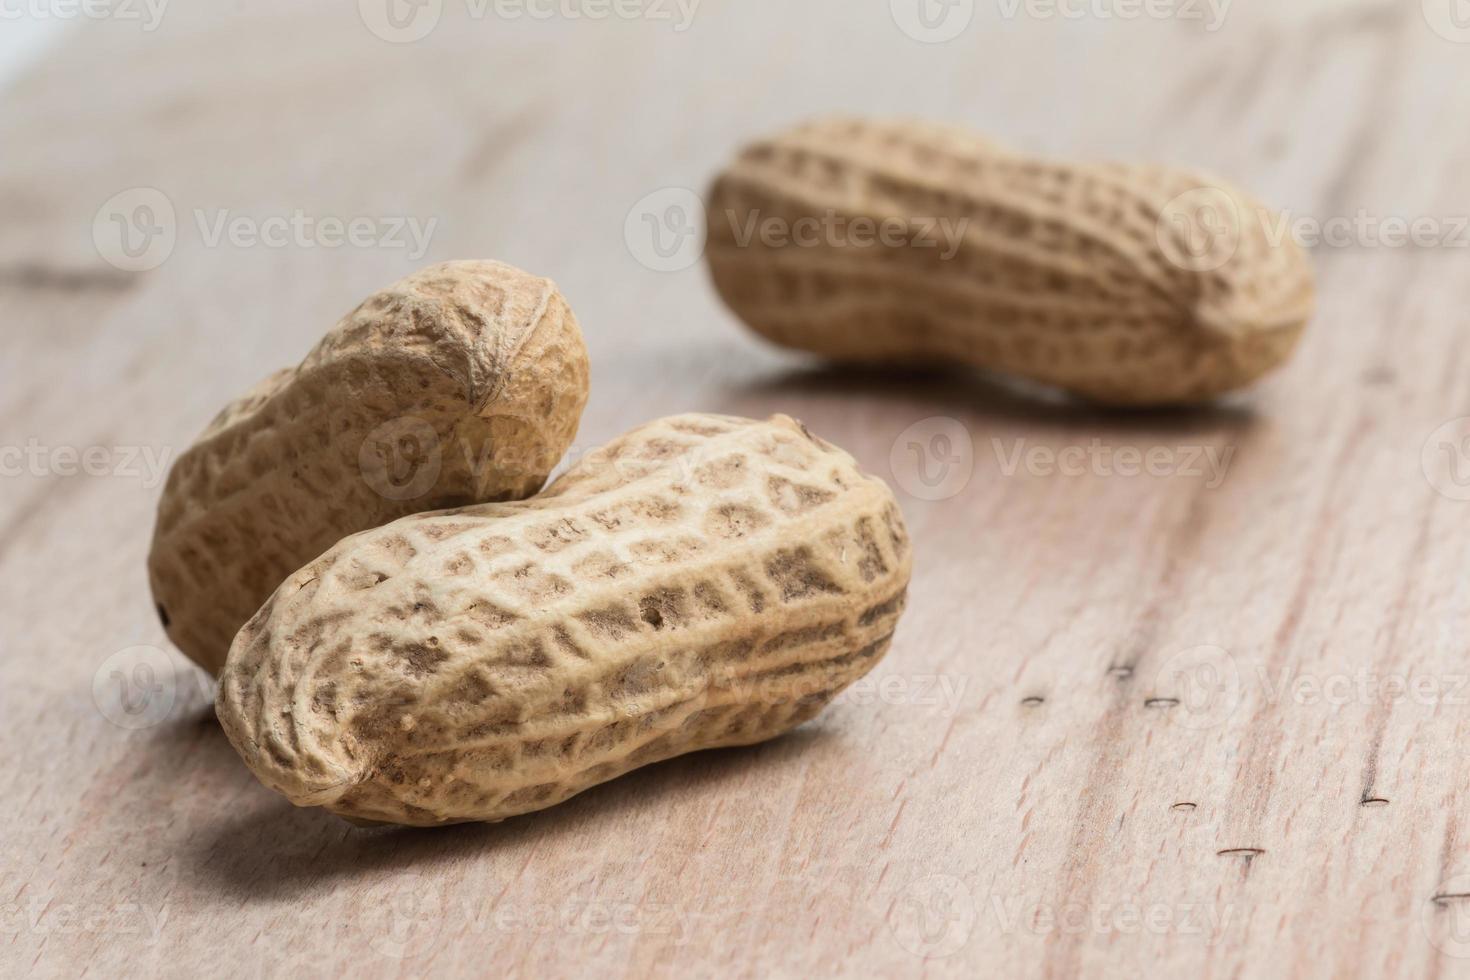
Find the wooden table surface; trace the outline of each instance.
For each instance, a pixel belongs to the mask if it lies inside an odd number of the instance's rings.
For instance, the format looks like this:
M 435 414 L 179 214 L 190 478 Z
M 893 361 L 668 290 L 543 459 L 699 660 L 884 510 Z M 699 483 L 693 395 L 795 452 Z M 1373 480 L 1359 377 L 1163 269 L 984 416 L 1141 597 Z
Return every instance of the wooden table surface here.
M 439 22 L 385 20 L 380 4 L 198 1 L 167 8 L 157 25 L 120 16 L 78 23 L 54 51 L 0 91 L 0 465 L 0 787 L 9 803 L 0 848 L 0 973 L 43 976 L 353 973 L 364 975 L 1129 975 L 1154 966 L 1190 976 L 1454 974 L 1470 965 L 1470 342 L 1467 327 L 1470 168 L 1470 37 L 1451 0 L 1189 4 L 1171 18 L 1108 0 L 934 4 L 928 29 L 911 0 L 702 0 L 687 26 L 673 0 L 631 4 L 642 18 L 514 17 L 520 7 L 446 0 Z M 776 743 L 662 763 L 523 819 L 433 831 L 367 831 L 289 804 L 254 782 L 212 720 L 209 683 L 166 643 L 143 570 L 162 470 L 231 395 L 301 355 L 339 315 L 376 288 L 425 263 L 459 257 L 499 258 L 557 279 L 579 314 L 593 359 L 593 394 L 577 444 L 584 450 L 650 418 L 685 411 L 797 415 L 896 487 L 915 542 L 912 601 L 887 660 L 817 721 Z M 1339 230 L 1315 248 L 1322 308 L 1290 367 L 1226 404 L 1186 413 L 1106 414 L 1020 393 L 970 375 L 885 378 L 836 374 L 760 343 L 721 307 L 700 264 L 668 272 L 638 232 L 643 212 L 704 185 L 741 142 L 791 121 L 831 110 L 954 120 L 1039 154 L 1183 162 L 1221 172 L 1291 213 L 1293 234 Z M 368 218 L 383 238 L 338 248 L 305 230 L 273 244 L 215 231 L 299 214 L 308 220 Z M 171 217 L 174 241 L 128 259 L 112 217 Z M 422 254 L 390 228 L 435 225 Z

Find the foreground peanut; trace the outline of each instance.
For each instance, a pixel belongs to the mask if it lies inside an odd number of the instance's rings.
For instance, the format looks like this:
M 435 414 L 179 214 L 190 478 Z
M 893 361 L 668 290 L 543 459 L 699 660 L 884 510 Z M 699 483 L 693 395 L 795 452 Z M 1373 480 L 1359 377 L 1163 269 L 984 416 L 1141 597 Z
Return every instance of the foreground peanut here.
M 285 578 L 348 534 L 388 522 L 406 514 L 481 501 L 522 498 L 536 492 L 573 440 L 588 393 L 588 360 L 576 319 L 552 282 L 496 262 L 464 261 L 429 267 L 372 296 L 333 328 L 298 367 L 278 372 L 223 410 L 172 468 L 162 497 L 148 567 L 159 615 L 173 643 L 200 665 L 217 674 L 237 632 Z
M 731 308 L 755 331 L 780 344 L 848 362 L 959 362 L 1051 385 L 1106 404 L 1160 404 L 1206 399 L 1245 385 L 1288 358 L 1314 308 L 1314 288 L 1309 259 L 1247 195 L 1213 178 L 1151 166 L 1052 163 L 1016 155 L 956 129 L 908 121 L 826 120 L 754 144 L 718 178 L 708 199 L 709 257 L 715 286 Z
M 850 457 L 782 415 L 765 422 L 687 414 L 640 427 L 578 463 L 535 499 L 413 516 L 348 539 L 288 579 L 235 640 L 222 681 L 216 709 L 227 736 L 259 779 L 300 806 L 322 806 L 353 820 L 418 825 L 502 818 L 547 807 L 639 766 L 696 750 L 768 740 L 811 718 L 885 654 L 904 603 L 911 565 L 906 531 L 892 494 L 880 481 L 861 474 Z

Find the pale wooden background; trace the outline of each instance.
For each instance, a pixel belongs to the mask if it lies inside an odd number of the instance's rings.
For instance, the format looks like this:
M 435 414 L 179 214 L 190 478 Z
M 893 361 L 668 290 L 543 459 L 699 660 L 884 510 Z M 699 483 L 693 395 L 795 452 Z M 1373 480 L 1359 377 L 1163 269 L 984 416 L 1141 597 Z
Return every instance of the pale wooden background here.
M 300 356 L 333 320 L 371 290 L 426 262 L 494 256 L 558 279 L 580 315 L 594 360 L 594 392 L 578 445 L 591 446 L 651 417 L 688 410 L 796 414 L 898 487 L 919 559 L 909 612 L 879 676 L 887 695 L 846 699 L 802 732 L 770 745 L 664 763 L 522 820 L 430 832 L 367 832 L 286 804 L 253 782 L 216 727 L 201 678 L 167 647 L 148 598 L 143 563 L 158 489 L 142 476 L 10 475 L 0 480 L 0 786 L 8 805 L 0 851 L 0 973 L 47 976 L 348 971 L 370 976 L 469 975 L 1125 975 L 1158 964 L 1181 976 L 1462 973 L 1470 958 L 1470 714 L 1470 507 L 1424 474 L 1420 454 L 1439 426 L 1470 413 L 1464 248 L 1317 248 L 1323 308 L 1291 368 L 1227 406 L 1187 414 L 1102 415 L 1013 396 L 973 378 L 852 378 L 820 373 L 746 335 L 714 299 L 701 267 L 666 275 L 641 266 L 624 241 L 624 218 L 643 196 L 666 186 L 700 187 L 743 139 L 819 111 L 913 113 L 958 121 L 1034 151 L 1208 165 L 1298 215 L 1452 219 L 1470 208 L 1470 49 L 1431 30 L 1436 1 L 1237 3 L 1214 32 L 1193 20 L 1044 19 L 981 0 L 969 28 L 950 44 L 921 45 L 897 29 L 886 0 L 704 0 L 686 33 L 665 22 L 473 20 L 456 0 L 427 40 L 392 46 L 366 31 L 352 2 L 195 2 L 169 9 L 156 32 L 122 21 L 87 23 L 0 94 L 0 446 L 182 448 L 229 395 Z M 193 211 L 269 216 L 300 209 L 315 216 L 410 215 L 440 220 L 430 250 L 205 247 Z M 1233 451 L 1226 480 L 1002 472 L 1000 445 Z M 181 216 L 177 249 L 153 272 L 122 274 L 99 259 L 91 224 L 104 200 L 138 185 L 162 189 Z M 907 493 L 889 455 L 903 430 L 935 415 L 959 420 L 974 442 L 975 472 L 964 492 L 934 503 Z M 1208 645 L 1224 688 L 1200 702 L 1177 668 Z M 159 723 L 127 728 L 116 682 L 163 658 L 168 666 L 127 703 Z

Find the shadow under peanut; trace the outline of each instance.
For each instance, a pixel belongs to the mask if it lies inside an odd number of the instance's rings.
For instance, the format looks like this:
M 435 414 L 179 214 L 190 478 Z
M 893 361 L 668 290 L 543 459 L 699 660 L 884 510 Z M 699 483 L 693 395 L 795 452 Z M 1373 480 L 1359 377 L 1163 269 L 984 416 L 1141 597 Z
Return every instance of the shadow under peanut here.
M 1111 407 L 1079 399 L 1059 391 L 968 368 L 928 368 L 807 365 L 725 388 L 720 401 L 720 411 L 757 417 L 779 412 L 801 417 L 803 412 L 816 418 L 848 417 L 868 411 L 899 412 L 907 421 L 925 415 L 965 416 L 1003 428 L 1008 422 L 1060 430 L 1103 430 L 1121 433 L 1171 435 L 1244 434 L 1259 420 L 1250 389 L 1217 401 L 1196 405 L 1155 407 Z
M 711 806 L 742 782 L 743 776 L 772 768 L 800 765 L 803 754 L 839 738 L 836 733 L 817 722 L 772 741 L 754 746 L 703 751 L 650 765 L 588 790 L 557 806 L 494 823 L 467 823 L 435 828 L 359 828 L 319 808 L 299 808 L 258 784 L 240 795 L 232 814 L 202 831 L 198 846 L 183 858 L 192 887 L 238 901 L 280 901 L 328 890 L 351 878 L 387 871 L 429 872 L 492 850 L 530 854 L 538 846 L 584 840 L 588 833 L 642 835 L 650 813 L 669 806 Z M 255 782 L 236 758 L 240 779 Z M 229 749 L 222 732 L 216 727 L 216 738 Z

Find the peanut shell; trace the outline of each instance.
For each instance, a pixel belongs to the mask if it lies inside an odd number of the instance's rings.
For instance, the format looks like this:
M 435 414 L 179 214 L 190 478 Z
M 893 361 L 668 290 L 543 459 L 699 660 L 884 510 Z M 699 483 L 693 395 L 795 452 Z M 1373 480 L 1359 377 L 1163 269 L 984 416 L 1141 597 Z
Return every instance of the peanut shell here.
M 579 462 L 534 499 L 419 514 L 349 538 L 289 578 L 237 637 L 223 676 L 216 710 L 229 739 L 261 782 L 302 806 L 322 806 L 355 821 L 419 825 L 499 819 L 548 807 L 634 768 L 687 752 L 770 740 L 809 719 L 885 654 L 904 605 L 911 564 L 907 535 L 893 495 L 880 480 L 862 475 L 850 457 L 782 415 L 763 422 L 711 415 L 683 415 L 642 426 Z
M 349 534 L 417 512 L 476 502 L 523 498 L 536 492 L 573 440 L 588 393 L 588 360 L 576 319 L 553 283 L 496 261 L 459 261 L 429 267 L 372 296 L 338 323 L 296 368 L 279 371 L 225 408 L 172 467 L 162 497 L 147 567 L 158 611 L 172 641 L 199 665 L 217 674 L 236 633 L 285 578 Z
M 1098 402 L 1125 405 L 1170 404 L 1208 399 L 1248 384 L 1288 359 L 1315 307 L 1310 261 L 1275 216 L 1243 192 L 1216 178 L 1157 166 L 1049 162 L 1012 153 L 962 130 L 920 122 L 829 118 L 753 144 L 718 177 L 708 197 L 708 259 L 717 291 L 747 326 L 776 343 L 847 363 L 961 363 L 1050 385 Z

